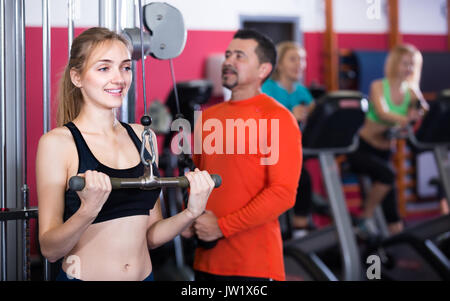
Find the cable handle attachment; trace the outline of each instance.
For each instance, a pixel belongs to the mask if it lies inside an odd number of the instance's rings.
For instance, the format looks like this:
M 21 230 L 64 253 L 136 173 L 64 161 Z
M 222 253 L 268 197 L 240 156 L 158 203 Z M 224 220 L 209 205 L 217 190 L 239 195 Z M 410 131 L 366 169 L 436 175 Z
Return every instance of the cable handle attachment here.
M 140 152 L 141 162 L 145 165 L 143 166 L 149 167 L 149 165 L 152 170 L 152 164 L 155 163 L 156 159 L 155 150 L 151 133 L 150 124 L 151 126 L 152 121 L 151 117 L 148 115 L 143 115 L 141 119 L 141 123 L 144 127 L 144 130 L 141 135 L 142 139 L 142 142 Z M 147 160 L 144 155 L 146 143 L 148 140 L 150 147 L 150 155 L 151 159 Z M 150 176 L 154 175 L 151 171 Z

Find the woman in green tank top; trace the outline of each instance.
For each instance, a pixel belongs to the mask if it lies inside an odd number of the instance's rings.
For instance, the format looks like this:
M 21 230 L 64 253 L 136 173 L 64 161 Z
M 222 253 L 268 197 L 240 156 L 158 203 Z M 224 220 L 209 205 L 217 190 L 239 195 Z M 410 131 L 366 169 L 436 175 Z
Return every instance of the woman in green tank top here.
M 388 78 L 384 78 L 382 81 L 382 86 L 384 99 L 382 100 L 384 103 L 384 107 L 383 109 L 387 112 L 401 116 L 407 116 L 411 102 L 411 95 L 408 84 L 405 82 L 402 84 L 405 86 L 400 88 L 404 91 L 404 97 L 400 104 L 395 104 L 391 98 L 391 89 Z M 396 126 L 395 122 L 387 121 L 380 118 L 372 101 L 369 105 L 369 110 L 366 117 L 370 120 L 374 122 L 388 126 Z
M 390 51 L 385 64 L 385 78 L 373 81 L 370 88 L 370 103 L 369 110 L 366 116 L 366 120 L 360 132 L 360 146 L 355 153 L 348 155 L 349 162 L 355 172 L 367 175 L 372 179 L 372 185 L 366 196 L 363 210 L 358 227 L 363 235 L 368 235 L 367 224 L 367 219 L 372 217 L 377 206 L 382 203 L 385 216 L 392 234 L 402 231 L 403 225 L 398 212 L 397 203 L 395 195 L 395 175 L 391 165 L 391 151 L 394 140 L 387 137 L 386 132 L 393 127 L 404 127 L 410 122 L 418 119 L 421 115 L 417 107 L 418 102 L 426 109 L 427 105 L 419 89 L 420 72 L 422 67 L 422 57 L 419 51 L 412 45 L 399 45 Z

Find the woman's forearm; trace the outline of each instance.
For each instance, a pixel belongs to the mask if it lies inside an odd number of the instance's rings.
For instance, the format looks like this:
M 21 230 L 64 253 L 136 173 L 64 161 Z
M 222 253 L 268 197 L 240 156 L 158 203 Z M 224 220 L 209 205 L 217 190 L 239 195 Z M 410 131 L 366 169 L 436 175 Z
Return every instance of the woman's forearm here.
M 85 210 L 82 205 L 79 210 L 73 215 L 63 224 L 53 229 L 48 230 L 40 236 L 40 245 L 43 256 L 47 258 L 50 262 L 54 262 L 68 254 L 76 245 L 85 231 L 92 223 L 95 220 L 96 216 Z
M 387 122 L 390 122 L 398 124 L 402 126 L 406 125 L 408 122 L 408 117 L 395 114 L 387 112 L 379 112 L 379 118 Z
M 172 240 L 175 236 L 179 234 L 184 230 L 191 225 L 196 218 L 186 209 L 181 212 L 169 218 L 163 219 L 156 222 L 148 229 L 147 234 L 147 240 L 149 248 L 152 249 L 156 248 Z

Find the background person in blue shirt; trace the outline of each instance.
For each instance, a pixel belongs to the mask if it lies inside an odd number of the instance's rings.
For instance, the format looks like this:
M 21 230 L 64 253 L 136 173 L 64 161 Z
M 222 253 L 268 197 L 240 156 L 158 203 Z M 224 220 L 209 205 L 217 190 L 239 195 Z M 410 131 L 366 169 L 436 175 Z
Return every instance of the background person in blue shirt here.
M 299 123 L 301 129 L 306 120 L 308 115 L 313 108 L 314 104 L 312 95 L 300 82 L 303 76 L 306 66 L 306 52 L 304 48 L 297 43 L 290 41 L 286 41 L 277 44 L 277 62 L 276 67 L 271 78 L 265 81 L 262 87 L 262 91 L 275 99 L 291 111 Z M 297 229 L 304 229 L 309 230 L 314 227 L 309 217 L 311 212 L 312 202 L 312 187 L 310 175 L 303 165 L 297 195 L 296 202 L 294 208 L 293 227 Z
M 289 41 L 285 41 L 277 45 L 278 61 L 272 77 L 265 82 L 262 87 L 263 92 L 274 98 L 292 112 L 299 122 L 304 123 L 309 113 L 312 109 L 314 104 L 312 95 L 307 88 L 302 85 L 300 81 L 303 77 L 304 72 L 306 68 L 306 52 L 304 48 L 297 43 Z

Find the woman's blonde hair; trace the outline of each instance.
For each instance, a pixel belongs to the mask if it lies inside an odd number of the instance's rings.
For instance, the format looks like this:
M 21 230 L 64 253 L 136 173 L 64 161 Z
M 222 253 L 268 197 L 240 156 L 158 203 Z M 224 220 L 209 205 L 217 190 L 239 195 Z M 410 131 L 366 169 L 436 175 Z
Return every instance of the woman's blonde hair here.
M 292 49 L 303 51 L 305 51 L 304 47 L 302 47 L 299 43 L 291 41 L 284 41 L 279 43 L 278 43 L 276 47 L 277 51 L 277 61 L 275 69 L 271 77 L 274 80 L 279 80 L 280 78 L 279 65 L 282 61 L 284 58 L 287 52 Z
M 395 47 L 390 51 L 386 60 L 385 65 L 385 76 L 388 78 L 394 78 L 397 76 L 400 62 L 404 55 L 412 55 L 414 62 L 414 67 L 413 74 L 407 79 L 409 83 L 415 87 L 419 86 L 423 61 L 422 55 L 418 49 L 414 46 L 410 44 L 403 44 Z
M 130 45 L 127 39 L 113 31 L 106 28 L 98 27 L 94 27 L 85 31 L 74 39 L 71 48 L 69 61 L 65 68 L 59 84 L 59 101 L 57 115 L 57 125 L 61 126 L 75 119 L 80 112 L 83 101 L 83 97 L 80 89 L 73 84 L 70 74 L 71 70 L 74 70 L 82 75 L 88 60 L 94 49 L 99 45 L 105 42 L 120 41 L 131 51 Z

